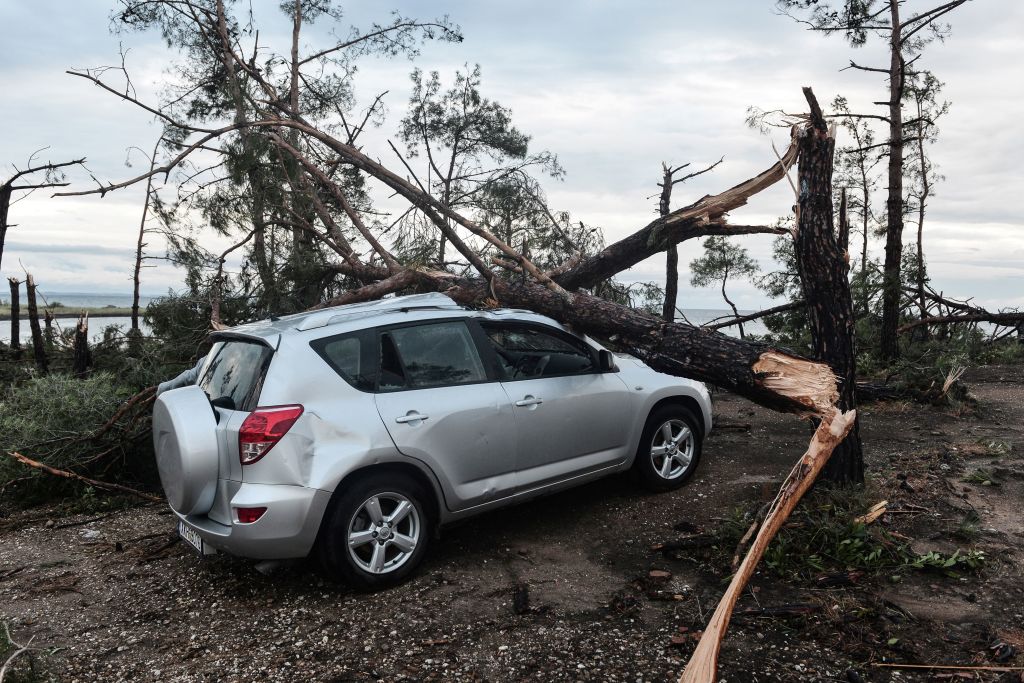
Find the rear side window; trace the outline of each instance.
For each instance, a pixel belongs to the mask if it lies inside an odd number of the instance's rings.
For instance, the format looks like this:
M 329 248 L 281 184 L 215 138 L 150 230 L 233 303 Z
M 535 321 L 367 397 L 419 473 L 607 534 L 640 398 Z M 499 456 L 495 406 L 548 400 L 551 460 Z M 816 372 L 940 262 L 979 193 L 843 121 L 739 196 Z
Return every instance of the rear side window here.
M 373 346 L 377 336 L 371 331 L 360 331 L 352 333 L 316 340 L 310 343 L 311 347 L 349 384 L 362 391 L 374 391 L 377 378 L 376 358 Z
M 487 377 L 471 333 L 464 322 L 454 321 L 391 329 L 381 336 L 381 389 L 419 388 L 465 384 L 485 381 Z
M 224 407 L 237 410 L 251 410 L 256 407 L 264 376 L 272 354 L 271 349 L 259 343 L 236 340 L 216 342 L 209 353 L 211 358 L 199 383 L 211 400 L 221 400 Z

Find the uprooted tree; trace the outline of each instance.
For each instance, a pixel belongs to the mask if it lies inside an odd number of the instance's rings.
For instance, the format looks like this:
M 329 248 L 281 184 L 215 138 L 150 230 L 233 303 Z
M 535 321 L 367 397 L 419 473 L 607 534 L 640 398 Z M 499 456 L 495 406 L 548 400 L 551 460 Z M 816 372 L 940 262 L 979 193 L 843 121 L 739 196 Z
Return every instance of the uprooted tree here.
M 128 26 L 158 29 L 186 54 L 178 91 L 162 106 L 143 103 L 100 70 L 69 72 L 154 115 L 164 124 L 163 160 L 135 178 L 61 195 L 103 194 L 178 172 L 181 215 L 197 210 L 223 234 L 236 236 L 236 243 L 218 256 L 203 252 L 191 238 L 170 245 L 193 257 L 189 278 L 207 283 L 213 325 L 219 324 L 225 291 L 257 283 L 266 303 L 295 308 L 345 304 L 401 292 L 442 291 L 463 305 L 487 307 L 499 305 L 531 309 L 630 352 L 660 371 L 710 382 L 767 407 L 820 420 L 816 436 L 789 478 L 728 595 L 734 599 L 775 531 L 841 442 L 830 478 L 840 482 L 859 482 L 863 468 L 855 418 L 852 306 L 845 258 L 832 222 L 831 181 L 833 137 L 809 88 L 806 92 L 810 113 L 794 121 L 790 146 L 765 171 L 729 189 L 662 215 L 620 241 L 604 247 L 568 231 L 569 224 L 544 207 L 557 246 L 548 245 L 542 261 L 531 252 L 530 232 L 516 245 L 491 228 L 487 204 L 463 212 L 444 183 L 421 182 L 405 155 L 397 154 L 404 171 L 395 172 L 356 146 L 357 137 L 378 110 L 379 97 L 359 116 L 351 85 L 352 61 L 369 52 L 401 54 L 415 51 L 421 39 L 458 39 L 458 31 L 444 20 L 422 22 L 402 17 L 305 56 L 300 51 L 303 26 L 332 10 L 326 3 L 282 3 L 293 27 L 288 54 L 276 55 L 258 43 L 258 33 L 230 17 L 222 0 L 128 0 L 115 17 Z M 730 224 L 727 214 L 743 206 L 751 196 L 781 180 L 799 158 L 800 192 L 793 239 L 818 361 L 758 342 L 737 339 L 630 307 L 608 293 L 611 278 L 643 260 L 692 238 L 760 233 L 786 234 L 784 228 Z M 372 208 L 371 191 L 381 187 L 408 202 L 398 221 L 415 219 L 431 227 L 435 245 L 420 259 L 403 258 L 393 250 L 390 225 Z M 733 603 L 724 598 L 711 630 L 688 671 L 689 680 L 713 680 L 716 654 Z M 254 267 L 233 277 L 224 269 L 227 255 L 243 249 Z M 511 174 L 473 179 L 473 192 L 486 192 Z M 526 182 L 524 195 L 541 202 L 536 185 Z M 159 207 L 164 220 L 172 221 L 174 207 Z M 455 261 L 444 255 L 449 246 L 459 255 Z

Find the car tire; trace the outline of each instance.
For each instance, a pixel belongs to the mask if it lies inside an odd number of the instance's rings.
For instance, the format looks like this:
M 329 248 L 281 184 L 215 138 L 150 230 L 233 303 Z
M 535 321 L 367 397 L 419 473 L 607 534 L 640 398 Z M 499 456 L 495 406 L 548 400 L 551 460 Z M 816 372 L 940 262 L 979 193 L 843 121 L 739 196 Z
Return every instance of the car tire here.
M 696 416 L 686 407 L 676 404 L 668 404 L 658 408 L 650 414 L 644 428 L 634 462 L 633 469 L 642 484 L 648 489 L 659 492 L 675 490 L 685 484 L 697 468 L 702 451 L 703 434 Z
M 405 475 L 393 472 L 381 472 L 361 477 L 337 492 L 325 516 L 318 541 L 318 556 L 326 575 L 364 591 L 378 590 L 400 584 L 413 573 L 425 555 L 433 529 L 433 521 L 425 503 L 429 498 L 419 483 Z

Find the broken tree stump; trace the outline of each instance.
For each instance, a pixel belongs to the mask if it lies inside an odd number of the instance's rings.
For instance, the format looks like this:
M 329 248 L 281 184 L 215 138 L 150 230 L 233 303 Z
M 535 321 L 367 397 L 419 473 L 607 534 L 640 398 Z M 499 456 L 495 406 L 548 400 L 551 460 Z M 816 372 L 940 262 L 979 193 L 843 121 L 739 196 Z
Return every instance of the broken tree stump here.
M 10 328 L 11 332 L 10 341 L 10 345 L 14 358 L 17 359 L 21 358 L 22 349 L 20 341 L 20 282 L 16 278 L 10 277 L 9 282 L 11 295 L 10 302 Z
M 73 372 L 75 376 L 81 379 L 85 378 L 88 373 L 88 368 L 91 364 L 91 354 L 88 343 L 88 313 L 82 313 L 76 325 L 73 348 Z
M 32 275 L 28 274 L 26 280 L 26 285 L 28 304 L 28 313 L 32 339 L 35 363 L 40 373 L 45 374 L 48 372 L 48 362 L 43 341 L 42 331 L 39 322 L 39 318 L 36 300 L 36 285 Z

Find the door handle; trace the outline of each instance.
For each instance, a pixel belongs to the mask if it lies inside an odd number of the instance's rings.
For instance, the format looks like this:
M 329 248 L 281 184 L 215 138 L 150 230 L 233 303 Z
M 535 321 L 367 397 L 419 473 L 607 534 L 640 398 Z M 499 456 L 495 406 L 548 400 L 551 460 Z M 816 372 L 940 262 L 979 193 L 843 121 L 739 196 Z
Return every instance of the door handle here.
M 515 405 L 521 407 L 535 406 L 543 403 L 543 399 L 535 397 L 531 395 L 526 395 L 523 399 L 515 402 Z
M 397 417 L 395 420 L 396 423 L 406 423 L 417 422 L 429 419 L 429 415 L 425 414 L 421 414 L 415 411 L 409 411 L 406 415 Z

